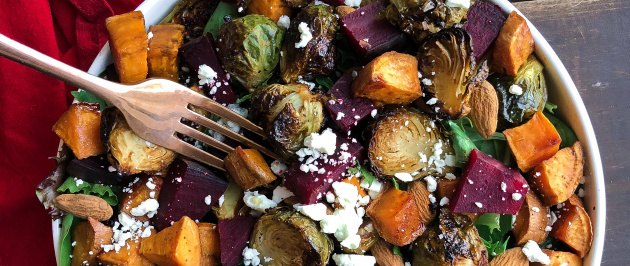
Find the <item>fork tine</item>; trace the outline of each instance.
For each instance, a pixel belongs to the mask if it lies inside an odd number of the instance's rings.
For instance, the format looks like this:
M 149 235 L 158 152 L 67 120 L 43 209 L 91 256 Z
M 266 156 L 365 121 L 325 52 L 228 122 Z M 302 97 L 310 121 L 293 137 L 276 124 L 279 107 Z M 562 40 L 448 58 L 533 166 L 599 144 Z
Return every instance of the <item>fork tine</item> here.
M 224 166 L 223 160 L 220 159 L 215 156 L 200 149 L 180 139 L 175 136 L 173 136 L 170 141 L 172 141 L 177 147 L 174 151 L 198 161 L 205 163 L 222 171 L 225 171 Z
M 191 104 L 204 109 L 208 111 L 213 114 L 215 114 L 237 124 L 246 129 L 250 131 L 263 137 L 265 136 L 263 129 L 250 121 L 246 118 L 229 109 L 214 101 L 198 93 L 193 93 L 196 95 L 193 97 L 188 97 Z
M 214 121 L 211 120 L 190 110 L 185 118 L 209 129 L 216 131 L 221 134 L 232 139 L 244 144 L 249 147 L 254 148 L 263 153 L 277 160 L 279 157 L 278 155 L 257 143 L 229 129 L 220 125 Z
M 174 130 L 184 135 L 188 136 L 205 143 L 226 153 L 233 152 L 234 148 L 207 135 L 180 122 L 180 125 Z

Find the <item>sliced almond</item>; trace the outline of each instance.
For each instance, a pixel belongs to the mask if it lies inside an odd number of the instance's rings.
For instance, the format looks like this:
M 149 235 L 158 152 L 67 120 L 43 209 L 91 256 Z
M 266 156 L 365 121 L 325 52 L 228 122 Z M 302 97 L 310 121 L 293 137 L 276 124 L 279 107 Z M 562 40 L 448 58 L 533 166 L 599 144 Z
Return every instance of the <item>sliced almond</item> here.
M 372 254 L 375 258 L 378 265 L 397 266 L 403 266 L 404 264 L 402 257 L 393 253 L 393 246 L 384 240 L 385 239 L 380 238 L 374 246 L 370 249 Z
M 113 211 L 110 205 L 104 200 L 96 196 L 80 194 L 64 194 L 59 196 L 58 196 L 53 200 L 53 204 L 58 208 L 82 219 L 86 219 L 90 217 L 99 221 L 104 221 L 109 219 L 113 215 Z
M 529 266 L 529 261 L 522 251 L 522 247 L 516 247 L 507 250 L 503 253 L 494 258 L 489 264 L 489 266 Z
M 489 82 L 485 81 L 478 86 L 473 87 L 468 105 L 470 106 L 470 112 L 467 116 L 472 120 L 473 127 L 482 137 L 488 139 L 495 133 L 497 127 L 499 104 L 496 92 L 493 86 Z

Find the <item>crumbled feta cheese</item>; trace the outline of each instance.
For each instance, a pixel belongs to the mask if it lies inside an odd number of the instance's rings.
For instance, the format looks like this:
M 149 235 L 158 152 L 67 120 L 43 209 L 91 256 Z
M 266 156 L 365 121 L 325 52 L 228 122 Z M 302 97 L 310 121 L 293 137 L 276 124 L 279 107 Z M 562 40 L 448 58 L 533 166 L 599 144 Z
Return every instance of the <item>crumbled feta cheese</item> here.
M 149 41 L 151 38 L 152 40 L 153 34 L 152 32 L 148 32 L 147 36 Z
M 532 207 L 532 211 L 536 212 L 536 213 L 540 212 L 540 209 L 537 207 Z
M 211 195 L 207 195 L 204 199 L 205 204 L 207 205 L 211 205 Z
M 159 204 L 157 200 L 155 199 L 147 199 L 141 203 L 136 207 L 131 209 L 130 214 L 136 216 L 142 216 L 146 214 L 149 218 L 153 217 L 153 216 L 157 211 Z
M 516 201 L 520 200 L 522 197 L 522 195 L 518 193 L 513 193 L 512 195 L 512 199 Z
M 475 204 L 478 208 L 482 208 L 483 207 L 482 203 L 478 202 L 475 202 Z
M 376 264 L 376 260 L 374 256 L 365 255 L 347 254 L 334 254 L 332 257 L 336 264 L 336 265 L 341 266 L 372 266 Z
M 528 240 L 528 242 L 523 246 L 522 250 L 523 254 L 527 257 L 530 262 L 538 262 L 547 265 L 551 263 L 549 256 L 543 252 L 542 251 L 539 246 L 536 242 L 532 240 Z
M 379 181 L 375 179 L 376 180 L 373 180 L 371 186 L 367 179 L 363 179 L 360 184 L 361 187 L 367 189 L 368 191 L 369 196 L 373 199 L 376 198 L 376 197 L 381 190 L 382 188 L 382 183 Z
M 413 178 L 410 173 L 400 172 L 402 173 L 395 173 L 394 176 L 401 181 L 405 182 L 409 182 L 413 181 Z
M 199 85 L 202 86 L 207 84 L 212 85 L 216 80 L 218 76 L 217 72 L 215 72 L 212 68 L 205 64 L 199 66 L 198 75 L 199 81 Z
M 224 195 L 222 195 L 219 199 L 218 201 L 219 205 L 220 208 L 223 204 L 224 202 Z
M 277 186 L 273 191 L 272 201 L 279 203 L 283 201 L 283 200 L 292 196 L 294 196 L 294 193 L 288 190 L 286 187 L 282 186 Z
M 357 187 L 349 183 L 343 182 L 336 182 L 331 185 L 336 196 L 337 194 L 337 200 L 342 207 L 347 209 L 354 208 L 359 198 Z
M 143 238 L 145 238 L 151 236 L 152 232 L 151 231 L 152 227 L 147 227 L 142 231 L 141 236 Z
M 268 257 L 264 257 L 264 261 L 267 262 L 269 262 L 273 260 L 273 258 Z
M 315 203 L 317 204 L 305 205 L 299 204 L 293 205 L 294 208 L 301 213 L 307 216 L 316 221 L 320 221 L 322 220 L 326 217 L 327 213 L 327 206 L 322 203 Z
M 440 201 L 440 206 L 444 206 L 448 204 L 449 203 L 449 199 L 447 197 L 443 197 Z
M 585 196 L 585 192 L 583 188 L 580 188 L 578 191 L 578 195 L 581 199 L 582 198 Z
M 424 78 L 423 80 L 422 78 L 422 83 L 427 86 L 431 86 L 432 84 L 431 80 L 430 80 L 426 78 Z
M 507 186 L 505 182 L 501 182 L 501 190 L 504 192 L 506 192 Z
M 546 226 L 545 229 L 546 232 L 548 232 L 552 231 L 552 227 L 550 226 Z
M 456 176 L 455 175 L 451 173 L 447 173 L 445 176 L 446 179 L 449 180 L 455 180 L 456 178 Z
M 265 209 L 273 208 L 277 206 L 277 203 L 269 199 L 264 195 L 258 193 L 258 191 L 250 192 L 252 191 L 246 191 L 244 195 L 243 200 L 247 206 L 253 209 L 261 212 L 265 212 L 267 210 Z
M 434 195 L 433 194 L 429 194 L 428 197 L 431 203 L 436 203 L 437 200 L 436 199 Z
M 75 179 L 74 177 L 75 183 L 78 188 L 80 186 L 85 182 L 81 179 L 79 179 L 75 177 Z
M 360 7 L 362 0 L 345 0 L 344 3 L 345 5 L 353 7 Z
M 278 26 L 285 27 L 283 28 L 288 29 L 290 25 L 290 18 L 288 16 L 284 15 L 283 15 L 279 17 L 278 22 L 277 21 Z
M 336 120 L 338 121 L 342 119 L 345 115 L 343 112 L 339 112 L 338 114 L 337 112 Z
M 300 40 L 299 42 L 295 44 L 295 48 L 304 48 L 313 37 L 308 26 L 309 25 L 304 22 L 300 22 L 298 26 L 298 30 L 300 33 Z
M 522 95 L 523 93 L 523 88 L 516 84 L 514 84 L 510 86 L 509 91 L 511 94 L 518 95 Z
M 425 181 L 427 182 L 427 190 L 430 192 L 434 192 L 437 188 L 437 184 L 436 179 L 432 176 L 428 175 L 430 176 L 425 177 Z
M 434 97 L 430 99 L 425 103 L 428 105 L 432 105 L 436 104 L 438 99 Z
M 273 173 L 277 175 L 282 175 L 288 168 L 286 164 L 278 160 L 276 160 L 271 163 L 270 167 Z
M 306 147 L 319 152 L 328 154 L 329 155 L 333 155 L 335 151 L 336 147 L 336 143 L 337 135 L 329 128 L 325 130 L 320 134 L 316 133 L 312 133 L 304 139 L 304 144 Z
M 244 265 L 251 265 L 253 266 L 260 265 L 260 258 L 257 256 L 261 254 L 255 249 L 252 249 L 246 246 L 243 251 L 242 253 L 243 257 L 243 261 Z
M 446 3 L 447 6 L 452 7 L 456 7 L 469 8 L 470 6 L 470 0 L 447 0 Z
M 150 177 L 149 179 L 146 184 L 146 185 L 150 190 L 154 190 L 156 187 L 156 186 L 153 182 L 152 184 L 152 180 Z

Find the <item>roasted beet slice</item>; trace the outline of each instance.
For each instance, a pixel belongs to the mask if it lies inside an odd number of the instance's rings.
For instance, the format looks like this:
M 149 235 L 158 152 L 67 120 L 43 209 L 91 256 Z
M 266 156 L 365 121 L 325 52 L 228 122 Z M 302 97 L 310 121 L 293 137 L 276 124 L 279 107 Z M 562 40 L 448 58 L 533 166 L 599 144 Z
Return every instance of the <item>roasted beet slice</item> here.
M 476 1 L 469 9 L 467 12 L 467 21 L 464 28 L 471 37 L 473 45 L 473 55 L 478 62 L 480 59 L 497 37 L 501 28 L 507 19 L 499 6 L 485 1 Z
M 450 206 L 451 211 L 459 213 L 488 213 L 517 214 L 524 200 L 529 187 L 527 182 L 519 172 L 509 167 L 478 150 L 474 149 L 469 156 L 468 162 L 458 184 L 458 186 L 450 200 Z
M 168 172 L 163 180 L 163 185 L 158 197 L 159 208 L 157 213 L 150 219 L 158 231 L 171 225 L 172 222 L 176 222 L 183 216 L 187 216 L 194 220 L 201 220 L 214 204 L 216 204 L 227 188 L 228 182 L 219 178 L 207 168 L 195 162 L 184 159 L 178 159 L 170 165 Z
M 357 51 L 363 61 L 367 61 L 387 51 L 396 50 L 402 47 L 407 39 L 406 35 L 401 31 L 383 18 L 379 19 L 379 13 L 386 8 L 379 0 L 371 4 L 358 9 L 341 18 L 341 28 L 345 36 L 351 43 Z
M 300 169 L 304 162 L 297 162 L 293 163 L 284 175 L 285 181 L 284 185 L 297 196 L 301 203 L 306 204 L 313 204 L 325 194 L 331 187 L 333 182 L 339 181 L 350 166 L 356 161 L 362 161 L 363 157 L 363 147 L 355 141 L 337 137 L 337 146 L 334 154 L 328 157 L 328 162 L 321 157 L 311 164 L 316 164 L 320 169 L 324 169 L 323 174 L 316 171 L 306 172 Z M 341 149 L 342 146 L 347 149 Z
M 122 183 L 126 182 L 131 178 L 120 175 L 110 164 L 105 155 L 100 155 L 96 156 L 92 156 L 81 160 L 74 158 L 68 165 L 66 170 L 69 176 L 76 177 L 88 182 L 97 184 L 108 185 L 119 185 Z
M 219 220 L 218 225 L 221 252 L 220 256 L 222 265 L 233 266 L 238 265 L 241 260 L 243 249 L 246 247 L 256 221 L 256 219 L 249 215 L 244 216 L 240 216 L 230 219 Z
M 195 75 L 198 73 L 200 66 L 205 65 L 211 68 L 217 75 L 216 79 L 207 84 L 203 85 L 204 91 L 206 94 L 214 100 L 222 104 L 231 104 L 236 102 L 237 98 L 232 89 L 229 82 L 229 79 L 220 64 L 215 52 L 212 42 L 212 36 L 209 32 L 202 36 L 189 42 L 181 47 L 179 50 L 184 59 Z
M 361 120 L 377 109 L 369 98 L 353 98 L 351 87 L 353 80 L 353 71 L 349 71 L 342 76 L 327 93 L 328 99 L 325 104 L 331 119 L 342 131 L 347 132 Z

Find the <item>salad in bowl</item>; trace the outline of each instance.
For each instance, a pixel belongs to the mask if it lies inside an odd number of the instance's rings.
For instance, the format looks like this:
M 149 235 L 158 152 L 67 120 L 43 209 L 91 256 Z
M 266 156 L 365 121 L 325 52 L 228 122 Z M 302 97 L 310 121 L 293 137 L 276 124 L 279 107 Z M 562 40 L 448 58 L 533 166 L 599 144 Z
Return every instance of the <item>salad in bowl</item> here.
M 181 122 L 234 148 L 226 153 L 182 134 L 180 138 L 225 160 L 223 172 L 137 137 L 116 107 L 84 91 L 73 92 L 76 100 L 52 128 L 62 141 L 56 168 L 37 188 L 37 195 L 53 217 L 59 265 L 554 265 L 582 265 L 593 252 L 591 245 L 599 240 L 590 208 L 592 201 L 583 201 L 593 144 L 584 141 L 557 113 L 566 102 L 552 102 L 556 81 L 547 71 L 548 59 L 538 46 L 537 33 L 520 14 L 488 1 L 453 0 L 327 1 L 290 0 L 216 1 L 163 1 L 169 9 L 149 0 L 136 11 L 107 18 L 109 43 L 96 61 L 103 66 L 96 74 L 113 81 L 130 84 L 150 78 L 163 78 L 179 82 L 248 118 L 265 131 L 263 140 L 239 126 L 202 108 L 189 107 L 218 124 L 266 146 L 280 156 L 276 161 L 219 133 L 185 120 Z

